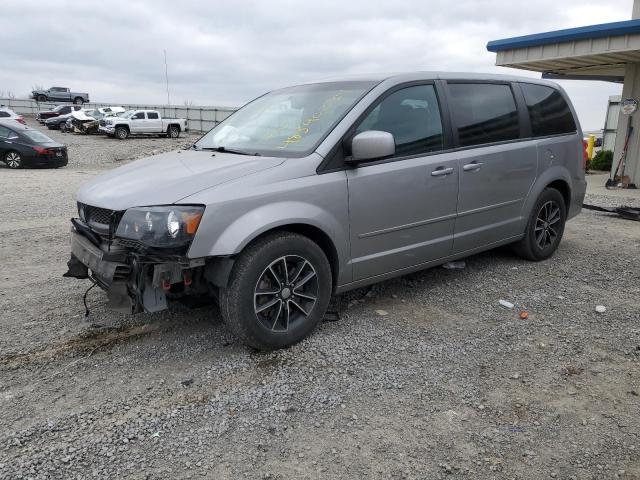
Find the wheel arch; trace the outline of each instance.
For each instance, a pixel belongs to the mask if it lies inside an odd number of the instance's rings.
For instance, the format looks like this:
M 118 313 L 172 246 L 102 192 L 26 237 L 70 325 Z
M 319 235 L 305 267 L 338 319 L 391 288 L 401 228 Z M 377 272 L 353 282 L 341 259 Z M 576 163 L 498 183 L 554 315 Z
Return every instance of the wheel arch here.
M 557 190 L 562 194 L 565 204 L 566 211 L 568 212 L 571 204 L 571 189 L 568 183 L 563 179 L 558 179 L 549 183 L 545 188 L 553 188 Z
M 523 205 L 521 213 L 521 231 L 524 232 L 531 212 L 534 207 L 539 196 L 547 188 L 553 188 L 559 191 L 562 195 L 565 201 L 567 211 L 568 213 L 572 196 L 571 185 L 571 177 L 567 169 L 560 166 L 555 166 L 544 171 L 532 186 Z
M 180 124 L 176 123 L 171 123 L 167 125 L 167 130 L 168 132 L 171 127 L 177 127 L 180 132 L 182 132 L 182 128 L 181 128 Z
M 299 234 L 308 238 L 318 245 L 326 256 L 330 264 L 332 275 L 332 286 L 334 289 L 337 285 L 337 281 L 340 265 L 338 252 L 331 238 L 321 229 L 313 225 L 305 223 L 291 223 L 270 229 L 262 233 L 251 240 L 248 245 L 267 235 L 279 232 L 290 232 Z

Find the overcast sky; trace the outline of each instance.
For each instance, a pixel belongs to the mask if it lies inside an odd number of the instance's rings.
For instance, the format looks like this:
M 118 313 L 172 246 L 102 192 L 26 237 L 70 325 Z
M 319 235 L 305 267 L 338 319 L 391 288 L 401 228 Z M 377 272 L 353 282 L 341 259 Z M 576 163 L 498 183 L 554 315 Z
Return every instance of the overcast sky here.
M 167 49 L 171 102 L 177 105 L 189 101 L 197 105 L 240 105 L 265 91 L 301 82 L 344 74 L 420 70 L 441 70 L 510 73 L 540 77 L 535 73 L 494 66 L 496 55 L 485 50 L 487 41 L 496 39 L 584 25 L 630 19 L 632 0 L 482 0 L 379 0 L 265 1 L 129 0 L 83 1 L 2 0 L 0 23 L 0 93 L 9 91 L 22 98 L 35 86 L 68 86 L 74 90 L 90 93 L 92 101 L 136 103 L 166 103 L 163 50 Z M 577 109 L 584 129 L 602 129 L 608 95 L 620 94 L 622 86 L 606 82 L 562 81 Z

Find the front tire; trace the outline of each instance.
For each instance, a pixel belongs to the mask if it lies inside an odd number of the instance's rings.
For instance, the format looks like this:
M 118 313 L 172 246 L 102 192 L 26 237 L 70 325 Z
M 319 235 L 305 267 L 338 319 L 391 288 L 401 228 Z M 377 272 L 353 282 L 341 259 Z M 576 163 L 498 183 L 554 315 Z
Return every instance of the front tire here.
M 221 290 L 220 299 L 221 311 L 225 322 L 242 343 L 261 350 L 270 350 L 290 346 L 307 337 L 322 320 L 331 297 L 332 283 L 331 269 L 328 260 L 321 248 L 309 238 L 290 232 L 280 232 L 263 237 L 251 244 L 239 255 L 231 273 L 228 287 Z
M 10 169 L 20 169 L 23 165 L 21 156 L 18 152 L 14 151 L 10 151 L 5 154 L 4 160 L 7 165 Z
M 519 256 L 532 261 L 539 261 L 544 260 L 552 256 L 556 250 L 563 236 L 566 219 L 566 206 L 562 194 L 554 188 L 546 188 L 540 195 L 530 215 L 523 239 L 514 245 L 514 250 Z
M 124 127 L 117 127 L 115 131 L 115 137 L 121 140 L 123 140 L 127 139 L 129 135 L 129 131 Z
M 73 103 L 76 105 L 82 105 L 84 102 L 84 100 L 80 97 L 76 97 Z
M 47 97 L 44 95 L 37 95 L 36 101 L 39 102 L 45 102 L 47 101 Z

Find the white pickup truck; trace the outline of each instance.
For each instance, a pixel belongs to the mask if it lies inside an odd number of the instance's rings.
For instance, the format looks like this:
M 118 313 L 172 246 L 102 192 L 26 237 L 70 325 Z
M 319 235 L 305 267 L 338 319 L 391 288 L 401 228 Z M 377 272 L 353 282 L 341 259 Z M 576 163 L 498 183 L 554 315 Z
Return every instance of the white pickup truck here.
M 187 119 L 162 118 L 159 112 L 154 110 L 130 110 L 116 117 L 110 117 L 101 119 L 99 123 L 99 130 L 109 136 L 114 136 L 119 139 L 123 140 L 127 138 L 131 135 L 165 135 L 171 138 L 175 138 L 179 137 L 180 133 L 187 130 Z

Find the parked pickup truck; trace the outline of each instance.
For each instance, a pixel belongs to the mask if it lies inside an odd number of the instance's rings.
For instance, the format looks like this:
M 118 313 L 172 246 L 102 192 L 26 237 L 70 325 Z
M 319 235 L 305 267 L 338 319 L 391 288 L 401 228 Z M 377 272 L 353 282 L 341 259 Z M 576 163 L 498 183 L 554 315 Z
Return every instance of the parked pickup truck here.
M 105 118 L 100 120 L 100 125 L 99 130 L 109 136 L 114 136 L 122 140 L 126 139 L 131 135 L 155 135 L 164 134 L 169 137 L 174 138 L 179 137 L 180 133 L 187 130 L 187 119 L 162 118 L 158 111 L 152 110 L 130 110 L 117 117 Z
M 69 88 L 63 87 L 52 87 L 46 90 L 36 90 L 32 91 L 32 98 L 39 102 L 52 101 L 72 102 L 75 104 L 81 104 L 89 102 L 89 93 L 83 93 L 71 92 Z

